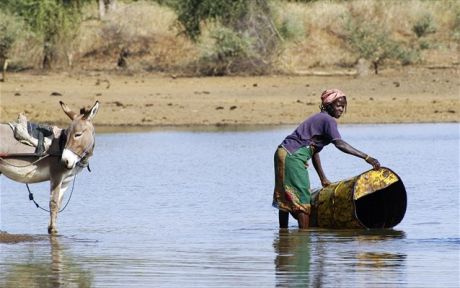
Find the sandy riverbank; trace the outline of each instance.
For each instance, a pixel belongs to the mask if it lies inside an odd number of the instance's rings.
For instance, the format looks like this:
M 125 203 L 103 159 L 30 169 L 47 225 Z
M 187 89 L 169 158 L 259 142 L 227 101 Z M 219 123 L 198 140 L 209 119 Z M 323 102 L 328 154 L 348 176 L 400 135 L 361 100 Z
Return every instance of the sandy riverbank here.
M 6 232 L 2 231 L 0 231 L 0 243 L 10 244 L 14 244 L 22 242 L 29 242 L 43 240 L 47 238 L 46 236 L 33 235 L 21 234 L 10 234 Z
M 101 108 L 95 120 L 96 126 L 168 126 L 241 124 L 246 125 L 261 125 L 296 124 L 312 113 L 318 111 L 320 92 L 326 88 L 336 87 L 343 90 L 348 96 L 348 112 L 340 119 L 340 123 L 398 123 L 421 122 L 458 122 L 460 118 L 460 96 L 459 69 L 452 69 L 409 68 L 404 70 L 387 70 L 378 75 L 372 75 L 364 77 L 342 76 L 292 76 L 179 78 L 161 75 L 141 74 L 132 76 L 99 72 L 81 74 L 43 74 L 23 73 L 9 74 L 6 82 L 1 83 L 0 109 L 0 122 L 13 121 L 19 112 L 25 112 L 28 118 L 33 121 L 65 125 L 68 121 L 58 105 L 60 100 L 76 110 L 83 106 L 90 106 L 97 100 L 101 102 Z

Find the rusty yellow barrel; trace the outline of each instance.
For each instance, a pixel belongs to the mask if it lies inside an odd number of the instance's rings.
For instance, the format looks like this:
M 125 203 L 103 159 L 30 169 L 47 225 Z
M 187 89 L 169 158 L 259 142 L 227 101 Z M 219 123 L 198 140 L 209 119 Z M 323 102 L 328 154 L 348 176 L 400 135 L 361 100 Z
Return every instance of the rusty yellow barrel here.
M 312 191 L 312 210 L 310 220 L 310 226 L 314 227 L 346 229 L 363 228 L 390 228 L 395 226 L 401 222 L 405 214 L 407 203 L 407 197 L 405 188 L 403 182 L 397 174 L 388 168 L 383 167 L 378 170 L 370 170 L 349 179 L 334 183 L 327 187 L 317 189 Z

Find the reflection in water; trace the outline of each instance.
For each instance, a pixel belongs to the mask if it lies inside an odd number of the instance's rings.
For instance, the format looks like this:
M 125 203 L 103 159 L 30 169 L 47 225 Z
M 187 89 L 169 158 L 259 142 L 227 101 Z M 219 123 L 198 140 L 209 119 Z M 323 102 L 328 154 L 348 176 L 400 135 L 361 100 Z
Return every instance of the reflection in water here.
M 300 231 L 296 230 L 292 231 L 281 229 L 273 244 L 276 254 L 275 264 L 276 268 L 276 287 L 294 287 L 299 286 L 308 287 L 310 270 L 310 236 L 308 231 Z
M 65 254 L 65 249 L 61 246 L 59 237 L 55 236 L 50 236 L 50 254 L 38 256 L 32 253 L 27 256 L 29 259 L 18 261 L 25 264 L 12 264 L 2 277 L 3 281 L 0 284 L 1 287 L 9 288 L 26 287 L 52 287 L 56 288 L 63 287 L 92 287 L 92 276 L 90 272 L 83 269 L 72 260 L 72 258 Z M 41 243 L 35 243 L 35 245 L 41 245 Z
M 387 277 L 391 277 L 393 282 L 402 284 L 407 282 L 404 278 L 405 273 L 404 268 L 406 255 L 401 253 L 393 253 L 391 246 L 405 238 L 404 232 L 393 230 L 313 230 L 306 231 L 289 230 L 280 230 L 276 236 L 273 244 L 276 255 L 275 263 L 277 287 L 334 287 L 340 283 L 353 286 L 353 284 L 364 284 L 377 287 Z M 386 244 L 390 247 L 384 251 L 376 251 L 376 247 L 380 248 Z
M 355 259 L 357 267 L 367 268 L 371 270 L 379 271 L 380 268 L 387 268 L 394 269 L 398 272 L 394 275 L 401 275 L 401 271 L 400 269 L 403 265 L 406 258 L 406 254 L 383 251 L 355 251 L 352 255 Z M 402 231 L 392 230 L 365 230 L 356 235 L 356 241 L 361 245 L 366 245 L 366 243 L 373 243 L 381 241 L 399 239 L 404 239 L 406 234 Z
M 357 266 L 364 267 L 373 268 L 396 267 L 400 266 L 405 259 L 407 257 L 403 254 L 395 254 L 383 252 L 360 252 L 362 253 L 357 253 L 356 257 L 357 261 Z
M 273 182 L 272 149 L 290 129 L 247 132 L 196 132 L 170 131 L 146 133 L 99 134 L 91 173 L 85 172 L 78 178 L 69 208 L 60 219 L 62 237 L 57 238 L 61 247 L 53 249 L 48 240 L 10 245 L 0 244 L 0 287 L 35 287 L 29 283 L 46 283 L 40 287 L 52 287 L 51 276 L 56 286 L 67 287 L 87 286 L 98 287 L 258 287 L 291 286 L 314 287 L 460 287 L 459 270 L 460 237 L 458 224 L 459 214 L 458 156 L 459 132 L 457 123 L 437 125 L 345 125 L 343 133 L 350 141 L 382 158 L 386 166 L 394 168 L 403 179 L 410 197 L 407 214 L 396 228 L 405 232 L 389 230 L 347 231 L 316 229 L 300 232 L 293 228 L 284 235 L 277 230 L 277 212 L 269 206 Z M 49 216 L 29 207 L 22 184 L 0 180 L 0 229 L 16 233 L 40 233 Z M 331 179 L 341 179 L 364 172 L 366 164 L 331 147 L 322 159 Z M 426 147 L 441 147 L 430 160 L 430 167 L 436 167 L 436 176 L 431 169 L 420 169 L 427 164 Z M 44 192 L 37 200 L 47 203 L 49 195 Z M 312 176 L 312 187 L 320 186 L 319 179 Z M 52 261 L 52 248 L 59 256 Z M 88 222 L 88 215 L 97 220 Z

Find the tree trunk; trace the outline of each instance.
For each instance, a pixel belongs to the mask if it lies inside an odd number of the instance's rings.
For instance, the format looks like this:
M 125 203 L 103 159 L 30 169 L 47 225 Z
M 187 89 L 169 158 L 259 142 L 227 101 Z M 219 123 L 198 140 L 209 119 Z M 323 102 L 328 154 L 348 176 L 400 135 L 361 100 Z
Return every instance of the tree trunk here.
M 117 6 L 117 1 L 115 0 L 98 0 L 99 14 L 99 18 L 102 19 L 106 16 L 105 15 L 111 11 L 112 11 L 116 10 Z
M 8 59 L 6 58 L 4 58 L 3 61 L 2 77 L 1 82 L 6 82 L 6 75 L 8 64 Z
M 113 11 L 117 9 L 117 0 L 106 0 L 107 11 Z
M 103 19 L 103 18 L 105 15 L 105 9 L 104 0 L 98 0 L 99 14 L 99 19 Z
M 51 43 L 47 40 L 45 40 L 43 51 L 43 55 L 42 68 L 45 70 L 47 70 L 51 69 L 51 63 L 53 59 L 53 48 Z
M 378 72 L 379 67 L 377 66 L 379 66 L 379 62 L 378 61 L 374 61 L 373 63 L 374 71 L 374 72 L 377 76 Z

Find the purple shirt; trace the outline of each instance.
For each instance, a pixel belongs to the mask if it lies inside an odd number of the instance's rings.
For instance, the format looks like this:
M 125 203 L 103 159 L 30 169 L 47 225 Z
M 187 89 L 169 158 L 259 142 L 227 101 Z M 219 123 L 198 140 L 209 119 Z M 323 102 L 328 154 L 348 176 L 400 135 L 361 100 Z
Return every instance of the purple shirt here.
M 291 153 L 293 153 L 301 147 L 308 146 L 314 146 L 317 152 L 321 151 L 323 147 L 329 144 L 334 140 L 342 138 L 338 130 L 336 120 L 326 112 L 323 111 L 312 115 L 299 125 L 293 133 L 285 138 L 281 145 Z

